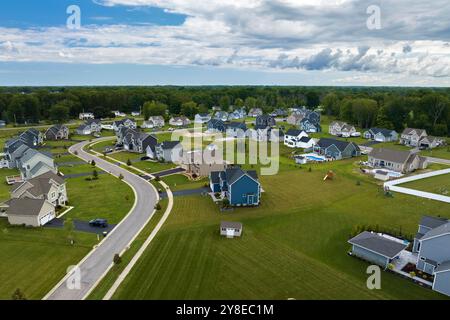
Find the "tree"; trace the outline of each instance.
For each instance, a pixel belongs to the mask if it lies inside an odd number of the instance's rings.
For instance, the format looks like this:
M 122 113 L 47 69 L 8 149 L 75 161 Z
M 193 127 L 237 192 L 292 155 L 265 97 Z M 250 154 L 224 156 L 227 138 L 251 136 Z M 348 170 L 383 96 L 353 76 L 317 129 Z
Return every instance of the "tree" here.
M 50 119 L 59 123 L 63 123 L 63 122 L 68 120 L 69 118 L 69 108 L 63 101 L 54 105 L 50 108 Z
M 433 127 L 441 120 L 446 118 L 449 107 L 449 100 L 444 96 L 436 93 L 432 93 L 424 96 L 421 102 L 423 110 L 426 110 L 428 114 L 432 121 L 431 123 Z
M 338 115 L 339 113 L 340 98 L 334 93 L 328 93 L 324 98 L 322 103 L 325 109 L 325 113 L 328 115 Z
M 119 254 L 115 254 L 113 258 L 113 262 L 115 265 L 119 265 L 122 261 L 122 259 Z
M 92 175 L 93 175 L 93 179 L 96 180 L 98 180 L 99 176 L 97 170 L 93 170 Z
M 219 104 L 223 111 L 224 110 L 228 110 L 231 104 L 231 100 L 229 96 L 225 95 L 227 96 L 222 96 L 219 100 Z
M 130 159 L 127 159 L 127 165 L 130 166 L 132 165 L 132 163 Z
M 253 97 L 249 97 L 245 99 L 245 105 L 248 109 L 248 110 L 252 108 L 255 108 L 257 104 L 257 99 Z
M 198 104 L 192 101 L 188 101 L 190 102 L 186 102 L 181 105 L 181 114 L 185 115 L 187 117 L 194 117 L 199 111 Z
M 168 108 L 166 104 L 160 102 L 154 101 L 150 101 L 152 102 L 145 102 L 143 106 L 143 114 L 145 119 L 147 119 L 151 116 L 165 116 Z
M 234 103 L 235 106 L 239 108 L 243 107 L 244 106 L 244 102 L 241 98 L 237 98 Z
M 306 100 L 307 106 L 311 109 L 315 108 L 320 105 L 320 98 L 318 94 L 314 91 L 308 91 L 306 95 Z

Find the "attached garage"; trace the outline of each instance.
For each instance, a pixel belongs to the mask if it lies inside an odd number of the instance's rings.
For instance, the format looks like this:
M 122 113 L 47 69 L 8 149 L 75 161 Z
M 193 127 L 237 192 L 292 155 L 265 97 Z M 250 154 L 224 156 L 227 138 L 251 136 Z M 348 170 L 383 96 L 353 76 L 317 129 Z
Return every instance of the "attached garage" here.
M 13 225 L 23 225 L 37 227 L 43 226 L 55 218 L 56 214 L 55 211 L 55 207 L 51 203 L 46 200 L 42 199 L 37 199 L 24 198 L 20 199 L 12 199 L 7 202 L 6 214 L 7 214 L 9 223 Z

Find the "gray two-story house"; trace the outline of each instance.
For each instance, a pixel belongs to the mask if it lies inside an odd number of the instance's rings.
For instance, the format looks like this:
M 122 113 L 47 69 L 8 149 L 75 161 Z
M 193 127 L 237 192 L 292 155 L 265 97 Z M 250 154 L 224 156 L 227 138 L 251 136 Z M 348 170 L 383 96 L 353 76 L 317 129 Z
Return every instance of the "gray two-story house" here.
M 349 158 L 359 156 L 361 155 L 361 151 L 359 147 L 355 143 L 339 140 L 327 138 L 321 138 L 313 148 L 314 152 L 320 155 L 337 160 Z
M 427 136 L 427 131 L 423 129 L 407 128 L 402 132 L 400 139 L 400 143 L 407 146 L 419 147 L 421 139 Z

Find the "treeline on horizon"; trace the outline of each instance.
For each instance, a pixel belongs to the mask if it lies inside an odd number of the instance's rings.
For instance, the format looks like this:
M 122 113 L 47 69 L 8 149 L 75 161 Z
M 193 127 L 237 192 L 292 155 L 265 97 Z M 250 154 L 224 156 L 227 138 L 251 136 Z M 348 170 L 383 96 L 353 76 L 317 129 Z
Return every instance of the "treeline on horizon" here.
M 305 106 L 312 109 L 322 106 L 325 114 L 364 128 L 376 126 L 400 131 L 407 127 L 424 128 L 431 134 L 438 136 L 450 136 L 450 88 L 410 88 L 388 87 L 290 87 L 268 86 L 198 86 L 194 87 L 182 86 L 158 86 L 154 87 L 0 87 L 0 110 L 1 118 L 9 123 L 19 124 L 46 121 L 63 122 L 70 119 L 77 118 L 80 112 L 93 112 L 97 118 L 111 117 L 111 111 L 117 110 L 128 113 L 139 110 L 143 111 L 145 117 L 152 115 L 184 115 L 191 117 L 200 112 L 208 112 L 214 106 L 219 106 L 223 109 L 228 110 L 233 107 L 244 107 L 248 110 L 255 107 L 261 108 L 266 112 L 270 112 L 277 108 L 285 109 L 294 107 Z

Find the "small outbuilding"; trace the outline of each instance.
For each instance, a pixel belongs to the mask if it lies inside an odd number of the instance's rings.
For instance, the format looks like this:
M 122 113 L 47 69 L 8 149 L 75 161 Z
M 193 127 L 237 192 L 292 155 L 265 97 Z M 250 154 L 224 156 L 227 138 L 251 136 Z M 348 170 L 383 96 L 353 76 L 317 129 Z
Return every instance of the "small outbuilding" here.
M 220 232 L 221 236 L 224 236 L 228 238 L 241 237 L 243 229 L 243 227 L 242 223 L 236 222 L 221 222 L 220 228 Z

